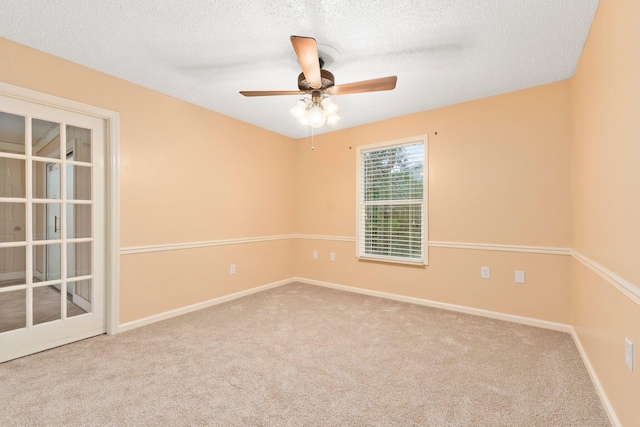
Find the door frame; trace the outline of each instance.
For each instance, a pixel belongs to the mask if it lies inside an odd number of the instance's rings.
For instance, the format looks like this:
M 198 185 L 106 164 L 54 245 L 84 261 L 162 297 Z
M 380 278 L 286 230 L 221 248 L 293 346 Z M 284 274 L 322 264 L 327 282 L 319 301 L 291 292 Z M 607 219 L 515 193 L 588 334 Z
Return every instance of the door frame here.
M 119 253 L 120 207 L 119 164 L 119 113 L 117 112 L 43 93 L 2 82 L 0 82 L 0 95 L 5 96 L 98 118 L 105 121 L 105 186 L 105 206 L 106 244 L 105 267 L 106 328 L 107 334 L 112 335 L 119 332 Z

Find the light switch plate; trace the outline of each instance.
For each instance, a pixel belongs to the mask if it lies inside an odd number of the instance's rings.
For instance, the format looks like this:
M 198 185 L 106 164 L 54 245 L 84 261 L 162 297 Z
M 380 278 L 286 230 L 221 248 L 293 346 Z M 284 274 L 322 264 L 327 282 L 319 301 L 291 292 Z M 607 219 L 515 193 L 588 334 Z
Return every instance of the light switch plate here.
M 490 267 L 481 267 L 481 278 L 484 279 L 490 279 Z
M 525 284 L 525 272 L 516 270 L 515 273 L 515 283 Z
M 632 372 L 633 370 L 633 345 L 632 341 L 629 340 L 629 338 L 625 338 L 625 362 L 628 367 Z

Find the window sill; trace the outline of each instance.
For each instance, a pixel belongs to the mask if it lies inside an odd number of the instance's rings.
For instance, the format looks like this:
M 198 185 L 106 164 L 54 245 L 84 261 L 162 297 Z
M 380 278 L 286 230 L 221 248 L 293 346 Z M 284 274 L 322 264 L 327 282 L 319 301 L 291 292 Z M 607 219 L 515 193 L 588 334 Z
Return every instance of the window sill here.
M 422 259 L 414 261 L 398 259 L 386 258 L 373 257 L 365 256 L 357 256 L 358 261 L 369 262 L 375 262 L 389 264 L 396 264 L 422 268 L 427 266 L 429 264 Z

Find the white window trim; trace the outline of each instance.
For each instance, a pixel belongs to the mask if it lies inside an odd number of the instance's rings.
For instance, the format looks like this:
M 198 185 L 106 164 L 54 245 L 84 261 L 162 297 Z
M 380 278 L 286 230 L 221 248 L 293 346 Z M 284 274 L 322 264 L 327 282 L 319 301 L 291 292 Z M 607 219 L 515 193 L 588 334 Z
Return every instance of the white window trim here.
M 389 141 L 381 142 L 356 147 L 356 201 L 355 205 L 356 209 L 355 215 L 356 223 L 356 240 L 355 251 L 357 260 L 410 265 L 415 266 L 419 266 L 428 265 L 428 177 L 429 173 L 428 152 L 428 134 Z M 395 259 L 391 257 L 380 257 L 360 254 L 361 244 L 361 216 L 363 202 L 362 197 L 361 179 L 362 167 L 362 152 L 412 145 L 420 142 L 424 147 L 424 157 L 423 162 L 424 166 L 423 183 L 422 236 L 422 259 L 414 261 L 403 259 Z

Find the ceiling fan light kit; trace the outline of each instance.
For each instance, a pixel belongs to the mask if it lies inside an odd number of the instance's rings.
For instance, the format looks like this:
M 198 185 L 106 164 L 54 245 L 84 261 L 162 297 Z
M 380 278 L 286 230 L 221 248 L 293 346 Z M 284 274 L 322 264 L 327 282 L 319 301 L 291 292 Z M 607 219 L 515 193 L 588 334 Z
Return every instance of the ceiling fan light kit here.
M 302 125 L 308 125 L 314 128 L 319 128 L 327 123 L 331 124 L 337 122 L 340 118 L 337 113 L 339 107 L 331 99 L 328 95 L 323 95 L 318 91 L 313 91 L 311 97 L 305 97 L 298 100 L 290 112 Z
M 334 86 L 335 80 L 332 73 L 322 68 L 324 61 L 319 56 L 315 39 L 309 37 L 291 36 L 290 39 L 302 70 L 298 78 L 298 85 L 299 91 L 240 91 L 241 94 L 248 97 L 302 94 L 310 95 L 310 97 L 302 97 L 289 112 L 302 124 L 316 128 L 320 128 L 327 123 L 331 124 L 337 122 L 340 118 L 337 113 L 339 108 L 332 100 L 330 95 L 338 95 L 367 92 L 392 90 L 396 87 L 397 76 L 392 76 Z

